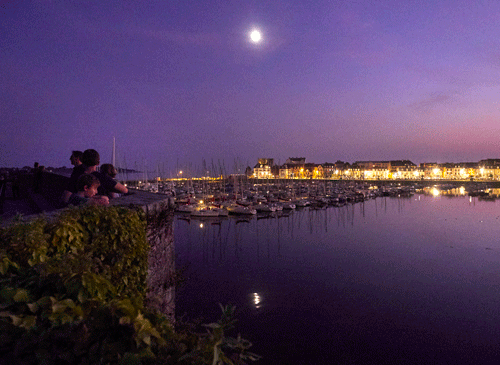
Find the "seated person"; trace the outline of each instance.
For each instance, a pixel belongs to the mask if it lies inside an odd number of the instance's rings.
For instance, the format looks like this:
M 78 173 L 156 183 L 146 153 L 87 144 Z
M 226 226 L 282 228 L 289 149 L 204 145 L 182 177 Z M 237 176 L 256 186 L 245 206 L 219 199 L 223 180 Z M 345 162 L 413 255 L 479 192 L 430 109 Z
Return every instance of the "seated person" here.
M 76 206 L 85 204 L 102 205 L 109 205 L 109 200 L 107 196 L 97 196 L 97 191 L 100 184 L 99 180 L 95 176 L 91 174 L 83 174 L 78 178 L 77 183 L 77 192 L 72 194 L 69 199 L 69 204 Z
M 120 194 L 127 194 L 128 190 L 125 186 L 118 182 L 114 179 L 117 175 L 117 171 L 115 167 L 111 164 L 103 164 L 100 168 L 100 172 L 94 172 L 93 174 L 98 177 L 101 183 L 101 187 L 99 189 L 99 194 L 108 196 L 111 198 L 115 198 L 120 196 Z
M 117 172 L 116 168 L 111 164 L 105 164 L 101 165 L 100 170 L 101 173 L 110 177 L 113 179 L 115 179 Z M 120 196 L 120 193 L 113 191 L 107 193 L 107 195 L 111 198 L 116 198 Z
M 109 176 L 113 178 L 115 178 L 118 172 L 117 171 L 115 167 L 111 164 L 102 164 L 100 168 L 100 172 Z

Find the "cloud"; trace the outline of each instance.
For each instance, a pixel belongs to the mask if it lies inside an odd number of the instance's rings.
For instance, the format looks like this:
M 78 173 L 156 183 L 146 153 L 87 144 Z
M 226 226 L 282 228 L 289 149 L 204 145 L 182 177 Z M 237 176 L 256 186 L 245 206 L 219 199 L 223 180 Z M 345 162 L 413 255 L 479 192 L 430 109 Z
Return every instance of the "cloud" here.
M 161 41 L 175 43 L 181 45 L 211 46 L 214 47 L 222 45 L 222 40 L 219 34 L 211 32 L 192 33 L 186 32 L 173 31 L 155 30 L 143 28 L 133 28 L 126 31 L 129 36 L 138 37 L 144 37 Z
M 217 47 L 223 44 L 223 38 L 220 34 L 213 32 L 192 32 L 172 30 L 155 29 L 146 27 L 134 26 L 124 21 L 109 22 L 99 21 L 93 18 L 90 18 L 79 12 L 69 6 L 60 5 L 57 9 L 65 24 L 80 32 L 82 32 L 90 36 L 102 39 L 109 39 L 114 40 L 120 37 L 129 37 L 135 39 L 145 39 L 154 40 L 182 45 L 193 45 L 207 47 Z
M 423 112 L 427 112 L 436 107 L 443 104 L 448 104 L 452 100 L 451 96 L 444 93 L 434 93 L 417 102 L 408 105 L 408 107 L 416 111 Z
M 500 68 L 500 52 L 496 51 L 492 51 L 487 53 L 487 62 L 492 66 L 497 69 Z

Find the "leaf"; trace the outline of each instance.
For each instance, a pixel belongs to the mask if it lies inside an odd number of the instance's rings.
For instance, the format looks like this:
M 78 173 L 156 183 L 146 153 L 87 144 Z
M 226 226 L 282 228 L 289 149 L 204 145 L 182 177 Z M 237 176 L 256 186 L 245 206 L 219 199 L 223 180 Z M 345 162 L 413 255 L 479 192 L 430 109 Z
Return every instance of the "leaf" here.
M 74 302 L 70 299 L 66 299 L 52 304 L 52 312 L 54 313 L 58 313 L 63 312 L 68 308 L 73 309 L 76 307 Z
M 23 319 L 21 317 L 13 315 L 10 315 L 11 320 L 13 321 L 13 325 L 15 326 L 19 326 L 23 323 Z
M 125 365 L 141 365 L 142 363 L 140 356 L 137 354 L 129 353 L 125 353 L 124 357 L 121 359 L 120 364 Z
M 16 292 L 16 293 L 13 298 L 15 302 L 26 302 L 29 300 L 28 291 L 24 289 L 18 289 Z
M 36 313 L 37 312 L 39 307 L 37 303 L 35 302 L 33 303 L 27 303 L 28 308 L 29 308 L 32 313 Z
M 23 323 L 19 326 L 27 329 L 29 329 L 35 326 L 36 324 L 36 316 L 26 316 L 22 322 Z
M 48 306 L 54 303 L 55 299 L 53 297 L 50 297 L 46 296 L 41 298 L 36 302 L 39 306 L 43 307 Z M 54 301 L 52 300 L 54 299 Z
M 142 334 L 144 335 L 140 336 L 142 341 L 149 346 L 151 345 L 151 338 L 149 334 Z
M 254 353 L 248 352 L 243 353 L 245 354 L 240 355 L 241 358 L 245 360 L 256 361 L 260 360 L 263 357 L 259 355 Z
M 203 326 L 214 329 L 217 329 L 221 328 L 221 325 L 217 323 L 212 323 L 208 324 L 203 324 Z
M 120 317 L 119 322 L 120 325 L 124 325 L 131 324 L 131 318 L 127 316 L 122 316 L 124 317 Z

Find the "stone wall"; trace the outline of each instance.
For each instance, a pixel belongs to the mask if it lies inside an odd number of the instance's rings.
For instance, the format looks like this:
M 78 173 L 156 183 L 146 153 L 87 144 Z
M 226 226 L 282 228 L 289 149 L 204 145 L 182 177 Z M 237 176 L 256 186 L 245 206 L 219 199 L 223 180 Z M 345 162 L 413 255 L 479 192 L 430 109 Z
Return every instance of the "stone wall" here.
M 148 214 L 148 227 L 147 236 L 151 247 L 148 260 L 148 283 L 147 305 L 155 308 L 166 315 L 174 322 L 175 320 L 175 254 L 173 228 L 174 215 L 172 210 L 164 210 L 157 212 Z
M 147 237 L 151 248 L 148 260 L 148 277 L 147 282 L 148 286 L 147 301 L 148 305 L 158 309 L 173 321 L 175 316 L 175 251 L 173 229 L 174 198 L 166 195 L 137 190 L 129 189 L 130 194 L 110 200 L 110 205 L 131 206 L 140 206 L 145 212 L 148 218 Z M 47 172 L 43 172 L 40 176 L 27 175 L 24 182 L 26 189 L 39 210 L 49 215 L 56 215 L 58 210 L 62 208 L 61 197 L 69 181 L 69 177 Z M 38 177 L 38 186 L 34 183 Z
M 39 179 L 39 184 L 38 189 L 33 191 L 35 193 L 43 196 L 51 206 L 55 209 L 63 208 L 64 206 L 61 199 L 63 191 L 66 189 L 69 179 L 69 178 L 65 176 L 47 172 L 44 172 L 37 176 L 36 173 L 33 178 L 34 180 L 34 189 L 36 186 L 36 180 Z

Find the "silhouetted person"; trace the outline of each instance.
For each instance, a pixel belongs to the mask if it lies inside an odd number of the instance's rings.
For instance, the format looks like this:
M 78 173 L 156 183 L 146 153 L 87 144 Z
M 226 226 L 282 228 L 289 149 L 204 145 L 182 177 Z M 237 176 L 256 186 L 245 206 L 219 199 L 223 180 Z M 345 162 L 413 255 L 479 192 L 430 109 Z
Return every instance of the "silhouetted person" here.
M 82 159 L 83 153 L 82 151 L 74 150 L 72 153 L 70 157 L 70 161 L 73 166 L 76 167 L 82 164 Z
M 117 174 L 118 173 L 116 168 L 111 164 L 102 164 L 100 168 L 100 172 L 109 176 L 112 178 L 115 178 Z
M 123 185 L 117 182 L 115 178 L 118 172 L 116 168 L 111 164 L 103 164 L 100 168 L 100 172 L 104 179 L 108 180 L 107 185 L 109 189 L 111 186 L 110 178 L 116 183 L 110 190 L 101 189 L 103 193 L 111 198 L 116 198 L 120 196 L 120 194 L 124 194 L 128 193 L 128 189 Z
M 119 183 L 109 176 L 102 173 L 96 170 L 100 163 L 100 157 L 98 152 L 92 149 L 84 151 L 82 158 L 83 164 L 87 166 L 86 173 L 91 173 L 96 176 L 99 180 L 101 184 L 99 187 L 98 192 L 99 195 L 106 195 L 112 192 L 120 193 L 124 194 L 128 192 L 128 190 L 126 187 Z
M 34 174 L 34 192 L 36 193 L 40 193 L 40 190 L 42 182 L 43 177 L 43 173 L 45 170 L 45 166 L 38 166 L 38 167 Z M 34 164 L 37 165 L 37 163 Z
M 71 152 L 70 161 L 74 167 L 67 186 L 65 191 L 63 193 L 62 199 L 64 203 L 68 203 L 69 199 L 72 194 L 77 192 L 76 185 L 78 178 L 86 172 L 86 166 L 82 162 L 83 156 L 83 152 L 76 150 Z
M 13 199 L 16 200 L 20 198 L 20 181 L 19 172 L 15 172 L 12 179 L 12 189 Z
M 35 191 L 37 182 L 36 181 L 36 175 L 39 167 L 39 163 L 38 162 L 34 162 L 34 166 L 31 171 L 32 174 L 31 179 L 31 186 L 33 190 L 34 191 Z
M 3 214 L 4 210 L 4 204 L 6 196 L 7 181 L 3 175 L 0 175 L 0 214 Z

